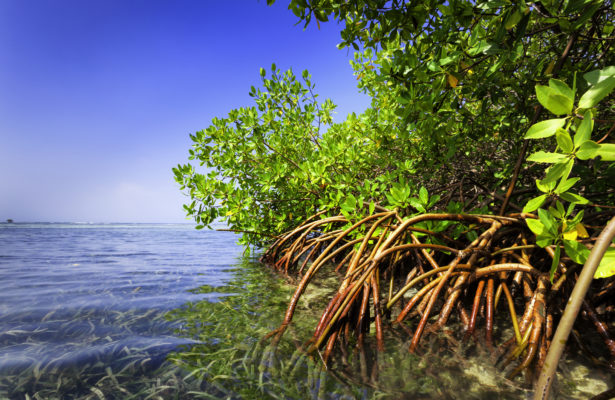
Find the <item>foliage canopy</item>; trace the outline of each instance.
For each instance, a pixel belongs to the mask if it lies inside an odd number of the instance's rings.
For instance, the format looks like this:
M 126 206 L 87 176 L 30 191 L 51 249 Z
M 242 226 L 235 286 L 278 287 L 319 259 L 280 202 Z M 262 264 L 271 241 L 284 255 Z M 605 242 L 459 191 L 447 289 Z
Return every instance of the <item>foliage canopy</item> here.
M 381 206 L 408 214 L 447 207 L 460 211 L 496 211 L 513 172 L 516 161 L 527 139 L 556 136 L 536 143 L 538 150 L 524 165 L 519 176 L 522 195 L 509 206 L 519 211 L 533 190 L 539 197 L 530 204 L 534 210 L 547 200 L 580 203 L 558 191 L 533 185 L 536 179 L 544 177 L 544 161 L 554 146 L 570 155 L 568 141 L 577 129 L 593 131 L 590 142 L 579 148 L 580 134 L 575 136 L 576 163 L 563 154 L 549 171 L 568 165 L 566 177 L 557 188 L 573 185 L 594 204 L 613 204 L 615 165 L 595 158 L 592 146 L 598 140 L 612 142 L 615 107 L 613 99 L 615 53 L 612 48 L 615 14 L 612 0 L 567 0 L 530 3 L 499 0 L 474 1 L 292 0 L 288 7 L 306 24 L 334 19 L 342 23 L 340 47 L 350 46 L 356 51 L 352 63 L 360 89 L 372 96 L 372 106 L 360 115 L 351 114 L 343 123 L 331 123 L 335 106 L 329 99 L 320 103 L 307 70 L 297 77 L 292 71 L 260 70 L 262 87 L 250 89 L 255 105 L 230 111 L 226 117 L 214 119 L 209 127 L 191 136 L 194 142 L 189 157 L 207 168 L 202 172 L 189 163 L 174 168 L 175 178 L 194 201 L 184 207 L 202 228 L 221 218 L 231 229 L 244 232 L 243 244 L 265 245 L 275 236 L 295 226 L 319 210 L 339 208 L 342 213 L 357 219 Z M 427 192 L 441 195 L 436 201 L 422 202 Z M 459 202 L 451 203 L 452 191 L 459 188 Z M 567 136 L 552 134 L 561 127 L 571 133 Z M 594 117 L 589 123 L 582 115 Z

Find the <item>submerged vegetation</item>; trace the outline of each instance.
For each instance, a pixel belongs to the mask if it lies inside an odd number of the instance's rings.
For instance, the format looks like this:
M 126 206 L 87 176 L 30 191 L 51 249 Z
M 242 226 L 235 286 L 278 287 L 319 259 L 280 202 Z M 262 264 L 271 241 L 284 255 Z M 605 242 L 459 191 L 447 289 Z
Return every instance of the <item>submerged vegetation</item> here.
M 189 163 L 174 169 L 176 179 L 194 200 L 184 207 L 201 229 L 222 218 L 233 231 L 242 232 L 242 244 L 266 247 L 262 260 L 296 280 L 297 286 L 280 326 L 269 335 L 275 346 L 289 327 L 309 284 L 322 273 L 338 274 L 337 288 L 323 307 L 305 351 L 317 355 L 325 367 L 352 345 L 360 349 L 372 340 L 379 352 L 394 338 L 409 339 L 409 352 L 422 352 L 426 337 L 453 330 L 455 338 L 474 338 L 485 347 L 510 379 L 523 374 L 528 387 L 535 383 L 551 349 L 563 346 L 559 341 L 551 346 L 556 326 L 577 316 L 564 311 L 571 295 L 582 311 L 572 333 L 572 343 L 602 368 L 614 368 L 615 249 L 611 243 L 615 221 L 615 6 L 611 0 L 572 0 L 529 2 L 471 1 L 291 0 L 289 7 L 306 25 L 315 20 L 318 25 L 332 19 L 342 23 L 341 46 L 355 48 L 353 65 L 359 88 L 373 98 L 370 109 L 334 124 L 332 101 L 319 102 L 309 73 L 261 69 L 262 87 L 250 89 L 256 105 L 237 109 L 192 136 L 194 144 L 189 157 L 208 169 L 202 173 Z M 596 279 L 586 288 L 572 292 L 588 273 Z M 548 398 L 548 386 L 536 391 L 536 398 Z M 590 251 L 606 240 L 604 254 Z M 542 381 L 549 385 L 551 377 L 543 374 Z
M 165 361 L 166 354 L 177 347 L 177 340 L 166 340 L 158 336 L 161 328 L 170 330 L 180 323 L 165 318 L 166 311 L 152 310 L 144 314 L 140 309 L 102 311 L 76 307 L 65 309 L 58 308 L 46 314 L 38 327 L 41 316 L 38 310 L 22 311 L 20 325 L 2 332 L 0 342 L 6 351 L 0 359 L 0 399 L 75 399 L 94 400 L 120 398 L 124 399 L 171 398 L 186 392 L 188 385 L 183 379 L 183 372 L 178 368 L 170 368 Z M 126 333 L 137 327 L 146 320 L 149 330 L 138 332 L 145 337 L 152 336 L 150 341 L 140 340 L 136 336 L 132 341 L 126 339 Z M 53 355 L 49 355 L 49 347 L 57 343 L 63 343 L 62 349 Z M 108 326 L 118 326 L 122 328 L 120 332 L 115 332 Z
M 169 359 L 184 370 L 185 382 L 189 382 L 191 389 L 184 394 L 196 398 L 240 398 L 245 399 L 278 398 L 350 399 L 359 398 L 399 398 L 405 396 L 416 398 L 458 398 L 457 393 L 462 390 L 471 392 L 466 398 L 517 398 L 525 392 L 515 384 L 507 384 L 489 367 L 480 369 L 460 356 L 461 342 L 452 343 L 448 337 L 435 337 L 426 350 L 432 362 L 425 362 L 417 355 L 409 356 L 406 351 L 400 351 L 400 339 L 391 335 L 391 341 L 385 350 L 376 352 L 369 342 L 359 351 L 333 355 L 327 365 L 306 353 L 304 345 L 310 334 L 311 327 L 318 321 L 318 311 L 325 306 L 336 279 L 333 275 L 325 273 L 315 278 L 312 290 L 297 303 L 301 315 L 289 329 L 286 336 L 275 344 L 262 338 L 281 323 L 288 299 L 293 290 L 292 286 L 257 263 L 245 260 L 234 273 L 234 278 L 223 287 L 203 286 L 195 291 L 201 293 L 215 292 L 224 294 L 217 302 L 204 301 L 187 305 L 170 314 L 169 318 L 185 321 L 178 334 L 199 342 L 170 355 Z M 438 350 L 439 345 L 446 342 L 452 348 L 448 351 Z M 476 385 L 479 373 L 484 384 Z

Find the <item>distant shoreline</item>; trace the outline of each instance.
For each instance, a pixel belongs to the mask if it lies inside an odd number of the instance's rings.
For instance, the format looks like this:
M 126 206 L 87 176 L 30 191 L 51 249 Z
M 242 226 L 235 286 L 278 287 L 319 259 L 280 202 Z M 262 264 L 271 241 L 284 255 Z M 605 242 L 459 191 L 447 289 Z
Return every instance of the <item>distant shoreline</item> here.
M 193 222 L 182 222 L 178 223 L 174 222 L 63 222 L 35 221 L 37 222 L 23 221 L 13 222 L 1 221 L 0 226 L 7 227 L 11 226 L 15 227 L 34 226 L 59 227 L 108 227 L 135 227 L 139 226 L 164 227 L 178 227 L 194 229 L 197 225 Z M 228 226 L 224 224 L 212 224 L 213 231 L 220 229 L 228 229 Z M 208 229 L 202 229 L 205 231 L 211 231 Z

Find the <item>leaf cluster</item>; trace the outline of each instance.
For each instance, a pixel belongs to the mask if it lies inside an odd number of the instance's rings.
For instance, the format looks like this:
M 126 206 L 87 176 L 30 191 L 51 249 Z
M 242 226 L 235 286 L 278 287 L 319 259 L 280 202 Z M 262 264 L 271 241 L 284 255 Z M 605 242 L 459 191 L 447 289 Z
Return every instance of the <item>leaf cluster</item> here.
M 597 143 L 591 139 L 595 118 L 596 106 L 615 89 L 615 67 L 609 67 L 605 69 L 588 72 L 584 76 L 590 87 L 579 99 L 577 107 L 573 108 L 576 94 L 576 78 L 571 88 L 562 80 L 550 79 L 548 86 L 536 85 L 536 95 L 542 106 L 555 115 L 567 115 L 563 118 L 551 119 L 539 122 L 531 126 L 525 136 L 526 139 L 543 139 L 555 136 L 556 147 L 554 152 L 537 151 L 528 157 L 528 161 L 550 164 L 543 179 L 536 180 L 536 186 L 542 194 L 528 201 L 522 211 L 527 212 L 537 211 L 539 220 L 527 219 L 528 226 L 536 235 L 536 243 L 542 247 L 555 245 L 554 256 L 550 274 L 552 280 L 559 263 L 562 245 L 569 258 L 582 265 L 589 255 L 589 249 L 577 239 L 587 238 L 588 234 L 582 222 L 584 211 L 580 211 L 573 216 L 573 210 L 576 205 L 588 205 L 590 201 L 572 190 L 581 177 L 569 177 L 577 160 L 584 161 L 598 158 L 603 162 L 615 162 L 615 143 Z M 595 274 L 596 279 L 615 275 L 612 259 L 615 255 L 615 249 L 608 249 Z M 540 207 L 547 202 L 554 203 L 555 207 L 549 206 L 548 211 Z M 569 203 L 568 210 L 564 211 L 563 201 Z

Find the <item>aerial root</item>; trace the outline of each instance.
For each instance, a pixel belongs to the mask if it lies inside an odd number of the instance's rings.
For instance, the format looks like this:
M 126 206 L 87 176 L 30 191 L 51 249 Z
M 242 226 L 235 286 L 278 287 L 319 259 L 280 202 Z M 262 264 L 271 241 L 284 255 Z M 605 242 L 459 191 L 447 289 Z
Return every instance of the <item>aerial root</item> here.
M 337 346 L 342 347 L 353 336 L 361 349 L 370 330 L 375 334 L 377 349 L 383 350 L 387 331 L 396 324 L 411 337 L 409 349 L 412 353 L 417 350 L 423 337 L 444 327 L 452 317 L 462 323 L 465 338 L 482 336 L 488 348 L 502 355 L 500 365 L 504 368 L 513 363 L 507 375 L 511 378 L 525 371 L 532 377 L 535 369 L 541 366 L 551 339 L 554 319 L 558 320 L 574 282 L 574 263 L 562 257 L 552 285 L 548 273 L 555 250 L 549 247 L 544 249 L 532 244 L 533 234 L 528 230 L 524 219 L 534 217 L 526 214 L 512 214 L 505 216 L 462 214 L 424 214 L 402 220 L 396 212 L 384 210 L 352 223 L 342 215 L 327 216 L 325 212 L 314 215 L 302 225 L 280 237 L 263 256 L 262 260 L 278 271 L 298 279 L 297 287 L 291 299 L 282 324 L 273 334 L 278 340 L 291 322 L 299 299 L 317 274 L 336 273 L 340 276 L 339 286 L 324 309 L 314 331 L 308 352 L 318 352 L 326 364 Z M 603 340 L 611 356 L 611 364 L 615 359 L 615 341 L 597 308 L 601 308 L 603 314 L 613 307 L 615 285 L 612 279 L 603 281 L 584 307 L 584 315 Z

